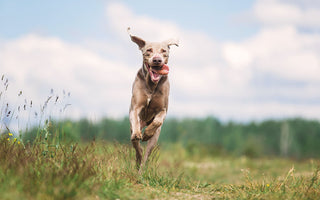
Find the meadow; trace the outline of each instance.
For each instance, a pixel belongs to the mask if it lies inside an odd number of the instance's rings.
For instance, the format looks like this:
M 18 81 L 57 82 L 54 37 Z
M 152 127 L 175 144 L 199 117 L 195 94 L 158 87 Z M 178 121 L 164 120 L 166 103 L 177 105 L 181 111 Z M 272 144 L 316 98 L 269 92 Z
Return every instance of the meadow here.
M 153 153 L 150 160 L 140 175 L 137 171 L 134 160 L 134 152 L 130 145 L 100 141 L 94 141 L 86 144 L 70 143 L 62 141 L 54 143 L 40 133 L 33 143 L 25 144 L 14 139 L 14 135 L 5 134 L 1 136 L 0 151 L 0 189 L 1 199 L 318 199 L 320 195 L 319 160 L 310 159 L 297 161 L 289 159 L 273 158 L 249 158 L 244 156 L 236 157 L 226 156 L 220 157 L 196 155 L 191 155 L 180 145 L 172 145 L 163 149 L 159 146 Z
M 96 124 L 89 123 L 85 118 L 77 122 L 66 120 L 54 121 L 51 117 L 56 107 L 59 115 L 70 104 L 63 99 L 71 94 L 64 92 L 60 97 L 52 92 L 37 111 L 32 101 L 23 99 L 21 104 L 12 105 L 7 103 L 6 94 L 8 87 L 8 81 L 3 75 L 1 81 L 3 88 L 0 92 L 0 199 L 37 199 L 41 200 L 52 199 L 319 199 L 320 193 L 320 161 L 317 153 L 319 150 L 318 146 L 320 123 L 315 121 L 305 121 L 300 119 L 254 123 L 244 125 L 232 123 L 224 124 L 213 118 L 202 119 L 166 120 L 160 138 L 159 144 L 140 174 L 135 166 L 135 153 L 129 142 L 129 125 L 127 117 L 122 120 L 104 119 Z M 16 131 L 12 130 L 10 125 L 16 125 Z M 31 118 L 38 122 L 31 125 Z M 23 97 L 21 90 L 17 97 Z

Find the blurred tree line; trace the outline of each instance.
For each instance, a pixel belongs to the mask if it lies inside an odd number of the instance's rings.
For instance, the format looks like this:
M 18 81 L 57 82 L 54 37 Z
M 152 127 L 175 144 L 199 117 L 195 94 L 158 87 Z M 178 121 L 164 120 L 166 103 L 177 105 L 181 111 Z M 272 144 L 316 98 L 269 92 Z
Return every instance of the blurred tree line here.
M 307 120 L 299 118 L 282 120 L 267 120 L 262 122 L 240 123 L 230 122 L 224 123 L 213 117 L 208 118 L 196 119 L 191 118 L 181 119 L 169 118 L 165 120 L 160 137 L 159 141 L 161 145 L 166 145 L 174 143 L 179 143 L 191 154 L 201 153 L 202 154 L 219 155 L 223 154 L 244 155 L 252 157 L 267 156 L 281 156 L 299 158 L 320 158 L 320 122 L 313 120 Z M 93 123 L 86 119 L 75 121 L 68 120 L 60 122 L 52 122 L 49 130 L 52 134 L 59 133 L 61 138 L 70 141 L 79 141 L 86 142 L 94 139 L 99 140 L 116 141 L 122 143 L 130 143 L 130 127 L 128 118 L 118 119 L 105 118 L 95 123 Z M 23 134 L 23 140 L 32 142 L 36 136 L 37 131 L 31 130 Z

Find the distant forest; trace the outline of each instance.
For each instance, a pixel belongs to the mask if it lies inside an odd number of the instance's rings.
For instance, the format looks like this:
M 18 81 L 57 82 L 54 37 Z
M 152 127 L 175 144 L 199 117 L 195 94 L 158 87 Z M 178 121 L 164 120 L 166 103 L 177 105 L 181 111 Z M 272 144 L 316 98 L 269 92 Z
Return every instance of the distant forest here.
M 230 155 L 238 156 L 243 155 L 252 157 L 269 156 L 280 156 L 300 159 L 309 158 L 320 158 L 320 122 L 315 120 L 307 120 L 299 118 L 280 120 L 267 120 L 262 122 L 240 123 L 231 122 L 225 123 L 213 117 L 198 119 L 181 119 L 169 118 L 165 120 L 159 140 L 160 146 L 166 147 L 171 144 L 177 144 L 183 146 L 190 154 L 197 153 L 212 155 Z M 95 123 L 93 123 L 86 119 L 75 121 L 68 120 L 60 122 L 52 122 L 47 128 L 50 134 L 58 134 L 65 140 L 84 142 L 95 140 L 103 140 L 112 142 L 116 141 L 120 143 L 130 143 L 130 127 L 128 118 L 116 119 L 105 118 Z M 26 142 L 32 142 L 40 130 L 35 129 L 23 134 L 23 140 Z

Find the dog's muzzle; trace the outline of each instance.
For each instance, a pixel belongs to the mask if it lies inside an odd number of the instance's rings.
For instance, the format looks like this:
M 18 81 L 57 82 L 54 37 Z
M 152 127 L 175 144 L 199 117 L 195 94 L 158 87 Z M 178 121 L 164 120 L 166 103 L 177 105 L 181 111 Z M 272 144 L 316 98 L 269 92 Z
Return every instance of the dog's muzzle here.
M 163 75 L 168 75 L 169 71 L 169 69 L 168 65 L 164 64 L 161 66 L 155 65 L 157 66 L 149 66 L 147 63 L 145 64 L 148 71 L 150 75 L 152 81 L 156 83 L 157 82 L 158 82 Z

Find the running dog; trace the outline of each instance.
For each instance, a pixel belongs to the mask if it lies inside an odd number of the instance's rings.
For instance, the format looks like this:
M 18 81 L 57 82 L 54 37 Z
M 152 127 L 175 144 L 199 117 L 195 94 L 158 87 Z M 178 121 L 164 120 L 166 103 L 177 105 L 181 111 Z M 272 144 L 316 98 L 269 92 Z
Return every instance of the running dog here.
M 138 170 L 146 162 L 150 154 L 156 145 L 160 134 L 161 128 L 167 113 L 168 107 L 168 100 L 170 87 L 168 78 L 169 68 L 167 64 L 168 62 L 170 46 L 174 45 L 178 46 L 178 41 L 173 39 L 168 40 L 161 42 L 149 42 L 142 39 L 129 33 L 130 28 L 128 28 L 128 32 L 133 42 L 137 44 L 142 53 L 143 57 L 142 67 L 139 70 L 134 81 L 132 89 L 132 95 L 130 109 L 129 113 L 131 134 L 131 140 L 136 152 L 136 162 Z M 143 150 L 140 145 L 140 140 L 144 141 L 148 141 L 144 156 L 142 161 Z M 142 135 L 143 128 L 144 130 Z

